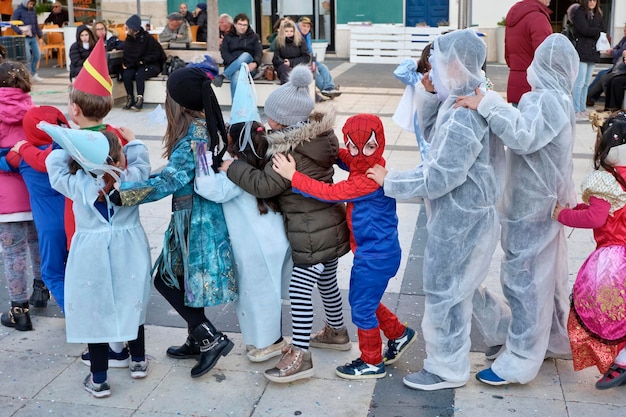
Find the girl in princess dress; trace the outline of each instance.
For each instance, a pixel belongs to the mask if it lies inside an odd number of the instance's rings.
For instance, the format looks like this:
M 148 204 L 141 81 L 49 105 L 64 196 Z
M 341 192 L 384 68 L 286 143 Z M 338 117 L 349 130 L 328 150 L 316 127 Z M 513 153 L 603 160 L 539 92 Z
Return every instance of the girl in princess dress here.
M 626 116 L 622 111 L 608 118 L 598 132 L 594 156 L 594 171 L 582 182 L 583 202 L 570 209 L 557 204 L 552 217 L 568 227 L 592 228 L 597 246 L 580 268 L 572 291 L 572 305 L 567 325 L 575 371 L 595 365 L 604 375 L 595 383 L 596 389 L 605 389 L 626 384 L 626 302 L 625 298 L 626 281 L 626 204 Z

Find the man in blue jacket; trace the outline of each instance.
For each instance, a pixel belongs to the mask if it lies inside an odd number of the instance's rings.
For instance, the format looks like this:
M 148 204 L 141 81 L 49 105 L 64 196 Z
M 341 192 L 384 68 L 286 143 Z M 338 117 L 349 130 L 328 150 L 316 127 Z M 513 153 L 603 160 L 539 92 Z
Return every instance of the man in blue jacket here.
M 25 0 L 16 8 L 12 16 L 12 20 L 20 20 L 24 24 L 18 27 L 11 26 L 18 34 L 25 35 L 25 43 L 27 67 L 30 71 L 32 80 L 39 82 L 44 80 L 37 74 L 37 69 L 40 58 L 40 54 L 38 42 L 38 38 L 42 38 L 43 34 L 37 22 L 37 16 L 34 8 L 35 0 Z

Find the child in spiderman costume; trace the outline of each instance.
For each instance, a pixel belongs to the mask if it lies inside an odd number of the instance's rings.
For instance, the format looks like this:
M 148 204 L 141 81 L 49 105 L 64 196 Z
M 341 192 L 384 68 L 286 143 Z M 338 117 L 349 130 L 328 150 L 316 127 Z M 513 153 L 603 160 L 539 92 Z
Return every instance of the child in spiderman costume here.
M 352 321 L 358 328 L 358 337 L 361 356 L 351 363 L 336 368 L 337 376 L 348 379 L 364 379 L 381 378 L 386 375 L 385 366 L 395 363 L 416 338 L 416 332 L 411 328 L 403 325 L 396 316 L 380 302 L 389 281 L 397 272 L 400 264 L 401 254 L 397 229 L 396 200 L 385 196 L 382 187 L 366 176 L 366 171 L 377 164 L 385 166 L 383 155 L 385 144 L 384 128 L 381 121 L 376 115 L 360 114 L 348 119 L 342 130 L 347 149 L 339 149 L 339 166 L 350 172 L 347 180 L 332 184 L 318 181 L 296 171 L 296 163 L 291 155 L 276 154 L 272 159 L 274 170 L 290 181 L 294 192 L 326 202 L 347 202 L 347 217 L 354 260 L 350 279 L 349 300 L 352 311 Z M 382 353 L 381 329 L 388 339 L 386 351 Z
M 48 123 L 65 127 L 70 127 L 64 115 L 57 108 L 50 106 L 40 106 L 32 108 L 25 113 L 22 123 L 26 138 L 16 143 L 7 157 L 8 162 L 20 172 L 28 188 L 33 216 L 38 235 L 41 264 L 42 283 L 35 280 L 33 285 L 34 289 L 30 302 L 34 307 L 46 307 L 51 291 L 60 309 L 64 310 L 64 295 L 65 263 L 68 255 L 66 236 L 64 226 L 64 211 L 65 197 L 51 187 L 45 165 L 45 159 L 52 148 L 52 140 L 49 135 L 36 127 L 39 122 L 43 121 Z

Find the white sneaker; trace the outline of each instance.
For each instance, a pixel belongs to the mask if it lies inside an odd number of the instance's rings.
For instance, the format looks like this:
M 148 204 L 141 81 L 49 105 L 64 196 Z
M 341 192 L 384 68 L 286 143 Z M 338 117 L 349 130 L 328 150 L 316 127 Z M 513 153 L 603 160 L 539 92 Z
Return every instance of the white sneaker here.
M 41 82 L 45 80 L 44 79 L 40 77 L 37 73 L 36 73 L 32 75 L 32 79 L 37 82 Z

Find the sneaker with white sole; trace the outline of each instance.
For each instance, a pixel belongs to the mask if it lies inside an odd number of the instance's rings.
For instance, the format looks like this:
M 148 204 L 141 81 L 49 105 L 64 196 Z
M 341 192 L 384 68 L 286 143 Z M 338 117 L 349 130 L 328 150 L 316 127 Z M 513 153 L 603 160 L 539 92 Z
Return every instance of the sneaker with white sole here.
M 108 351 L 108 368 L 125 368 L 129 367 L 130 361 L 130 356 L 128 348 L 127 349 L 126 345 L 120 353 L 114 352 L 109 346 Z M 87 350 L 81 354 L 81 362 L 86 365 L 90 367 L 90 355 L 88 350 Z
M 289 383 L 300 379 L 309 378 L 314 376 L 314 372 L 310 350 L 305 351 L 300 348 L 290 344 L 282 350 L 283 355 L 274 368 L 266 370 L 264 374 L 266 378 L 273 382 L 282 383 Z
M 336 368 L 336 374 L 341 378 L 354 380 L 373 379 L 382 378 L 386 376 L 385 363 L 383 362 L 377 365 L 370 364 L 365 362 L 360 358 L 357 358 L 356 360 Z
M 488 346 L 485 350 L 485 358 L 488 360 L 495 360 L 499 355 L 503 353 L 506 349 L 505 345 L 497 345 L 493 346 Z
M 45 80 L 36 73 L 34 74 L 33 74 L 31 78 L 34 80 L 32 81 L 41 82 Z
M 408 375 L 403 378 L 403 383 L 407 386 L 411 388 L 426 391 L 431 391 L 443 389 L 456 388 L 464 386 L 467 382 L 457 382 L 447 381 L 442 378 L 423 369 L 418 372 Z
M 352 346 L 348 333 L 347 328 L 344 326 L 338 329 L 333 328 L 326 322 L 324 328 L 310 337 L 310 345 L 311 347 L 344 351 L 351 350 Z
M 480 371 L 476 374 L 476 379 L 481 382 L 490 385 L 495 386 L 506 385 L 511 384 L 511 382 L 503 379 L 493 372 L 492 368 L 488 368 Z
M 148 359 L 143 361 L 131 361 L 129 367 L 130 372 L 133 379 L 142 379 L 146 377 L 148 373 Z
M 249 360 L 256 363 L 265 361 L 282 354 L 282 349 L 287 346 L 287 341 L 283 339 L 281 341 L 268 346 L 264 348 L 258 349 L 254 347 L 247 351 L 246 355 Z
M 398 338 L 388 340 L 387 347 L 383 355 L 383 360 L 386 365 L 390 365 L 396 362 L 400 357 L 407 349 L 416 339 L 416 333 L 411 327 L 406 327 L 404 332 L 402 336 Z
M 83 383 L 84 389 L 96 398 L 103 398 L 111 396 L 111 391 L 110 386 L 106 380 L 102 383 L 96 383 L 93 381 L 91 373 L 86 376 L 86 377 Z

